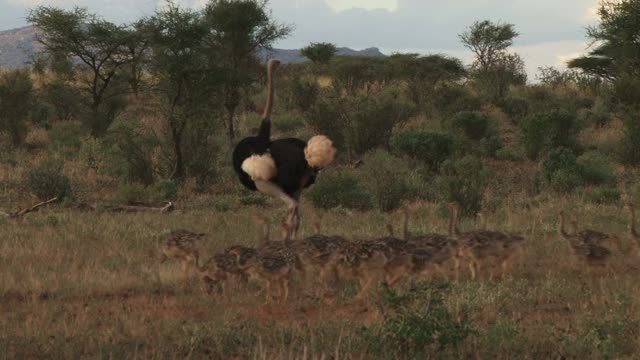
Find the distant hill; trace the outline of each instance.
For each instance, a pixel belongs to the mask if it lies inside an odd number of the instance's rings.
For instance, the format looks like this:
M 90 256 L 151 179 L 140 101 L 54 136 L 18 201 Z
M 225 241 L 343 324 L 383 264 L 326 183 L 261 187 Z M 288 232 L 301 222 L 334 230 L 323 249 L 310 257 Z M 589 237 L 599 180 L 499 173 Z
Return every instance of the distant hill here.
M 40 46 L 36 40 L 35 28 L 31 26 L 27 26 L 22 28 L 0 31 L 0 67 L 14 68 L 24 66 L 28 64 L 30 57 Z M 298 50 L 292 49 L 282 49 L 264 50 L 259 51 L 262 59 L 277 58 L 286 63 L 299 63 L 307 60 Z M 348 48 L 342 47 L 337 50 L 337 55 L 356 56 L 379 57 L 386 56 L 374 47 L 361 50 L 355 50 Z
M 264 49 L 260 51 L 260 55 L 263 60 L 270 58 L 277 58 L 285 63 L 299 63 L 309 60 L 301 54 L 300 50 L 290 49 L 280 49 L 266 50 Z M 386 56 L 378 50 L 376 47 L 367 48 L 362 50 L 355 50 L 344 47 L 337 48 L 337 55 L 350 56 L 380 57 Z
M 8 67 L 12 68 L 24 66 L 28 63 L 30 56 L 39 46 L 36 39 L 35 29 L 31 26 L 4 31 L 0 31 L 0 67 Z

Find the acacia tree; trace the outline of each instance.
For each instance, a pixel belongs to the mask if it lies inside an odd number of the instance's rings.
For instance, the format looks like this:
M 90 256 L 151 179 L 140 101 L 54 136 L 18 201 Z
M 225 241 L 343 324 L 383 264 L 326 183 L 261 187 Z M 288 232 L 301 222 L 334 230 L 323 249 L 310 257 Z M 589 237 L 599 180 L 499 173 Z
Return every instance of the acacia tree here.
M 181 180 L 186 174 L 183 139 L 186 129 L 195 122 L 208 122 L 218 104 L 216 94 L 220 83 L 217 77 L 220 71 L 217 67 L 217 57 L 212 57 L 213 52 L 207 48 L 204 39 L 209 30 L 200 13 L 181 8 L 170 2 L 165 8 L 152 17 L 144 21 L 145 32 L 150 36 L 151 55 L 149 61 L 149 67 L 155 81 L 152 85 L 153 90 L 160 94 L 163 100 L 161 105 L 165 116 L 173 145 L 174 165 L 170 178 Z
M 209 31 L 206 38 L 209 48 L 214 49 L 219 59 L 218 64 L 224 77 L 223 95 L 225 108 L 227 113 L 225 123 L 230 141 L 234 141 L 235 133 L 235 112 L 241 100 L 242 90 L 254 82 L 258 73 L 256 67 L 258 60 L 256 53 L 259 48 L 270 49 L 272 44 L 277 40 L 287 36 L 291 31 L 291 27 L 277 23 L 271 18 L 267 8 L 267 0 L 210 0 L 204 11 L 204 20 Z
M 89 115 L 86 120 L 93 136 L 99 136 L 105 133 L 115 116 L 117 109 L 109 109 L 103 112 L 102 106 L 112 97 L 121 95 L 122 91 L 114 89 L 118 82 L 114 81 L 121 67 L 130 62 L 125 46 L 131 37 L 131 30 L 125 26 L 118 26 L 99 17 L 83 8 L 75 7 L 69 11 L 51 6 L 38 6 L 30 11 L 27 21 L 39 28 L 38 40 L 44 47 L 45 51 L 56 56 L 64 56 L 80 62 L 87 71 L 87 76 L 82 78 L 82 89 L 89 95 L 88 100 Z
M 605 0 L 600 3 L 598 13 L 601 23 L 587 28 L 587 35 L 592 41 L 593 48 L 588 55 L 571 60 L 568 64 L 570 68 L 577 68 L 588 74 L 608 80 L 616 80 L 620 75 L 640 78 L 640 0 L 631 0 L 617 1 Z
M 492 99 L 496 100 L 506 95 L 507 88 L 513 84 L 522 84 L 526 82 L 526 73 L 524 69 L 524 62 L 518 54 L 509 54 L 508 49 L 513 43 L 513 41 L 518 35 L 513 24 L 494 23 L 487 20 L 475 22 L 465 31 L 459 37 L 464 46 L 471 50 L 475 55 L 475 60 L 471 67 L 471 75 L 482 88 L 487 91 Z
M 323 42 L 319 43 L 312 43 L 305 47 L 300 50 L 301 54 L 316 64 L 328 64 L 331 59 L 336 53 L 337 49 L 335 45 L 330 43 Z
M 620 158 L 624 163 L 636 165 L 640 164 L 640 0 L 627 0 L 619 1 L 605 0 L 600 3 L 599 11 L 600 23 L 587 29 L 587 35 L 593 42 L 594 49 L 586 56 L 572 60 L 568 63 L 569 67 L 579 69 L 585 73 L 608 81 L 612 86 L 614 96 L 625 124 L 624 137 L 620 144 L 619 153 Z
M 459 59 L 438 54 L 422 56 L 418 54 L 393 54 L 385 59 L 384 70 L 384 75 L 387 81 L 401 81 L 407 84 L 407 90 L 409 95 L 415 104 L 422 107 L 431 98 L 435 91 L 437 85 L 442 82 L 453 81 L 458 81 L 466 75 L 466 71 L 462 63 Z

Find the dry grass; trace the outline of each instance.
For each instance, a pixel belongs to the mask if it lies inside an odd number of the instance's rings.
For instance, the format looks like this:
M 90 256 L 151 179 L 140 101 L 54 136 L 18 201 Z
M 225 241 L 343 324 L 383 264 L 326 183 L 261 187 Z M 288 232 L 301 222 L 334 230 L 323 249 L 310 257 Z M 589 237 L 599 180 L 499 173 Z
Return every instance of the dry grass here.
M 101 357 L 316 358 L 335 356 L 337 351 L 342 358 L 372 357 L 358 331 L 361 325 L 380 320 L 374 308 L 364 312 L 347 294 L 354 292 L 349 285 L 336 305 L 330 305 L 302 296 L 299 288 L 294 287 L 294 298 L 289 303 L 262 307 L 255 283 L 247 289 L 235 289 L 233 301 L 227 303 L 198 291 L 195 282 L 182 284 L 179 263 L 158 264 L 158 244 L 162 235 L 178 227 L 209 233 L 210 239 L 204 246 L 207 255 L 232 244 L 255 245 L 260 232 L 251 219 L 256 209 L 246 208 L 230 213 L 195 207 L 169 214 L 110 214 L 57 209 L 47 209 L 16 222 L 0 219 L 0 345 L 6 358 L 43 357 Z M 627 357 L 640 351 L 637 341 L 640 299 L 637 259 L 617 257 L 614 264 L 615 274 L 603 279 L 603 288 L 588 276 L 584 268 L 571 261 L 570 249 L 556 234 L 555 214 L 562 207 L 591 228 L 618 234 L 626 241 L 626 216 L 621 209 L 582 204 L 573 199 L 561 202 L 550 197 L 525 200 L 514 199 L 492 217 L 490 226 L 501 230 L 519 232 L 528 238 L 522 265 L 502 281 L 461 281 L 453 286 L 446 300 L 452 311 L 465 311 L 476 331 L 461 347 L 443 355 L 451 357 Z M 384 216 L 377 212 L 330 211 L 324 216 L 323 227 L 328 231 L 357 239 L 383 234 Z M 417 204 L 411 229 L 413 233 L 445 230 L 445 220 L 436 217 L 435 204 Z M 266 209 L 274 221 L 285 217 L 278 206 Z M 302 231 L 306 234 L 313 232 L 308 221 Z M 463 228 L 473 227 L 473 222 L 464 222 Z M 304 215 L 311 216 L 312 210 L 305 207 Z

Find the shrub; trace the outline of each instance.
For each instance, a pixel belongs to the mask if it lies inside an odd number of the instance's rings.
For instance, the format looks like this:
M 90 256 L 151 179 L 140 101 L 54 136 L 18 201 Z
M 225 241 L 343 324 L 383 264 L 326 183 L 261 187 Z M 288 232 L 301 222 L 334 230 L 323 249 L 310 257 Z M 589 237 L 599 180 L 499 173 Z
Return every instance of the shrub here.
M 560 170 L 565 169 L 569 169 L 576 170 L 576 172 L 582 172 L 577 162 L 577 158 L 574 153 L 570 149 L 566 148 L 557 148 L 552 150 L 542 164 L 542 171 L 544 176 L 546 180 L 550 180 L 554 173 Z
M 57 151 L 59 151 L 66 156 L 71 156 L 78 153 L 82 145 L 82 137 L 85 133 L 85 131 L 80 123 L 76 122 L 61 122 L 55 124 L 48 133 L 49 138 L 52 145 Z
M 11 137 L 12 144 L 16 147 L 22 145 L 27 135 L 27 128 L 26 121 L 28 117 L 32 100 L 33 92 L 33 84 L 31 80 L 30 73 L 27 69 L 21 69 L 0 73 L 0 113 L 0 131 L 5 132 Z
M 490 116 L 484 113 L 476 111 L 472 112 L 465 111 L 455 115 L 450 122 L 449 126 L 453 134 L 457 135 L 456 144 L 457 151 L 463 154 L 469 153 L 478 155 L 495 157 L 496 153 L 502 146 L 502 144 L 495 128 L 494 121 Z
M 436 187 L 440 195 L 440 199 L 444 202 L 456 201 L 461 205 L 461 216 L 474 216 L 482 207 L 482 202 L 484 193 L 486 186 L 487 173 L 481 160 L 474 156 L 467 156 L 457 160 L 448 160 L 444 162 L 441 168 L 441 174 L 436 180 Z
M 369 352 L 381 358 L 394 358 L 407 359 L 430 358 L 426 354 L 440 352 L 450 347 L 455 347 L 463 342 L 472 332 L 470 325 L 466 319 L 460 320 L 450 313 L 445 301 L 444 294 L 447 289 L 446 285 L 419 283 L 415 291 L 410 292 L 405 295 L 401 295 L 391 288 L 384 286 L 382 295 L 378 303 L 380 310 L 384 317 L 383 321 L 379 324 L 363 328 L 363 334 L 367 342 Z
M 221 168 L 220 159 L 222 158 L 220 145 L 216 141 L 214 134 L 216 129 L 214 122 L 201 118 L 188 120 L 184 133 L 182 141 L 182 150 L 185 168 L 188 176 L 195 178 L 197 191 L 205 191 L 209 186 L 218 182 L 221 176 Z M 168 157 L 172 160 L 171 166 L 175 166 L 175 153 Z
M 330 137 L 339 149 L 347 149 L 346 153 L 351 156 L 360 155 L 375 148 L 388 145 L 394 127 L 399 124 L 408 120 L 415 112 L 416 108 L 404 95 L 399 89 L 389 88 L 379 93 L 359 95 L 347 98 L 333 94 L 322 98 L 313 109 L 309 123 L 315 130 Z
M 584 185 L 584 171 L 581 165 L 577 163 L 577 158 L 571 150 L 566 148 L 558 148 L 551 151 L 546 159 L 542 162 L 542 172 L 546 180 L 554 190 L 561 192 L 572 192 L 576 188 Z
M 105 148 L 101 140 L 96 138 L 91 137 L 87 137 L 81 140 L 81 145 L 79 151 L 78 157 L 84 164 L 90 168 L 97 170 L 103 167 L 105 159 Z
M 315 78 L 310 79 L 300 78 L 296 78 L 292 84 L 291 100 L 296 108 L 303 113 L 310 110 L 316 102 L 320 93 L 320 88 Z
M 583 154 L 577 159 L 577 163 L 581 166 L 585 182 L 592 184 L 606 184 L 615 182 L 614 170 L 609 161 L 606 155 L 603 154 L 598 151 L 591 151 Z
M 592 203 L 599 204 L 603 204 L 614 205 L 619 203 L 621 198 L 621 192 L 617 188 L 613 187 L 599 187 L 597 188 L 591 189 L 585 194 L 586 200 Z
M 116 203 L 120 204 L 131 205 L 148 204 L 148 197 L 147 188 L 143 185 L 139 183 L 124 183 L 119 186 L 117 191 L 114 195 L 113 200 Z
M 477 111 L 464 111 L 456 114 L 451 121 L 451 127 L 454 132 L 461 132 L 467 138 L 471 140 L 480 140 L 491 135 L 491 127 L 492 125 L 490 116 L 484 113 Z
M 579 168 L 567 168 L 563 169 L 559 169 L 550 176 L 549 180 L 549 184 L 553 190 L 563 193 L 569 193 L 585 185 L 585 183 Z
M 71 195 L 71 185 L 68 177 L 63 174 L 63 170 L 64 162 L 60 160 L 51 158 L 46 158 L 40 162 L 34 167 L 27 172 L 27 183 L 31 192 L 41 200 L 47 200 L 56 197 L 60 200 Z
M 416 191 L 411 185 L 415 172 L 407 162 L 400 158 L 395 157 L 389 153 L 383 150 L 375 150 L 365 155 L 363 159 L 363 164 L 359 169 L 360 174 L 366 189 L 372 194 L 375 201 L 379 208 L 383 211 L 389 211 L 398 208 L 404 201 L 409 199 L 415 195 Z
M 85 102 L 84 95 L 77 87 L 62 79 L 56 78 L 44 85 L 41 92 L 40 97 L 42 101 L 53 109 L 53 114 L 54 118 L 52 120 L 58 121 L 79 120 L 82 112 L 86 110 L 82 104 Z
M 500 100 L 497 104 L 504 113 L 507 114 L 513 123 L 517 123 L 528 115 L 530 107 L 529 102 L 525 99 L 521 97 L 515 96 L 509 96 L 505 98 Z
M 618 157 L 621 162 L 627 165 L 636 165 L 640 164 L 640 121 L 637 120 L 640 116 L 640 109 L 625 109 L 623 112 L 623 117 L 625 126 L 624 131 L 624 137 L 621 142 L 618 149 Z
M 435 111 L 436 113 L 445 118 L 462 111 L 479 111 L 482 105 L 482 100 L 478 97 L 472 94 L 467 87 L 457 84 L 443 84 L 442 86 L 438 87 L 431 101 L 431 106 Z
M 156 203 L 166 201 L 172 201 L 177 199 L 178 190 L 178 186 L 174 180 L 164 179 L 157 182 L 148 188 L 149 199 L 151 203 Z
M 319 176 L 317 181 L 309 191 L 308 195 L 315 207 L 326 209 L 330 209 L 340 207 L 351 209 L 365 210 L 369 209 L 374 205 L 370 194 L 359 182 L 358 178 L 354 175 L 350 173 L 342 171 L 329 171 Z
M 134 124 L 117 123 L 111 128 L 105 137 L 103 142 L 105 150 L 105 165 L 107 172 L 116 177 L 120 177 L 128 182 L 139 182 L 146 185 L 151 185 L 154 181 L 154 177 L 153 164 L 151 158 L 151 154 L 152 150 L 158 142 L 156 138 L 147 134 L 139 127 Z
M 574 149 L 578 147 L 576 138 L 578 130 L 576 116 L 568 112 L 561 110 L 552 110 L 554 111 L 533 114 L 529 116 L 522 122 L 521 127 L 524 144 L 528 157 L 532 159 L 536 159 L 542 150 L 547 150 L 559 147 L 566 147 Z
M 577 118 L 580 123 L 586 125 L 592 125 L 598 127 L 602 127 L 606 125 L 610 120 L 610 114 L 605 112 L 600 111 L 596 111 L 588 109 L 581 109 L 578 113 Z
M 391 146 L 395 153 L 405 155 L 424 163 L 430 169 L 434 171 L 438 170 L 442 162 L 452 156 L 454 149 L 454 142 L 452 136 L 445 134 L 436 133 L 421 131 L 409 130 L 398 134 L 392 140 Z

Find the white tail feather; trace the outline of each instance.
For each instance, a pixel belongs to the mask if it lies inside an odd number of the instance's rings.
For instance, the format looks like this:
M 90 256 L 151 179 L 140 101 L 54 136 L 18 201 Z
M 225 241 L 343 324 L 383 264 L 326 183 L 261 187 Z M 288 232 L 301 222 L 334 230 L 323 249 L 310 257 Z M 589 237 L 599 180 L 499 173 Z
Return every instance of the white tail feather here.
M 274 161 L 270 154 L 265 154 L 261 155 L 254 155 L 244 160 L 241 167 L 243 171 L 247 173 L 254 181 L 257 180 L 269 181 L 271 179 L 277 174 L 276 166 Z
M 304 151 L 306 160 L 309 165 L 314 168 L 323 168 L 329 165 L 333 161 L 336 151 L 332 144 L 332 141 L 327 137 L 323 135 L 315 135 L 308 141 Z

